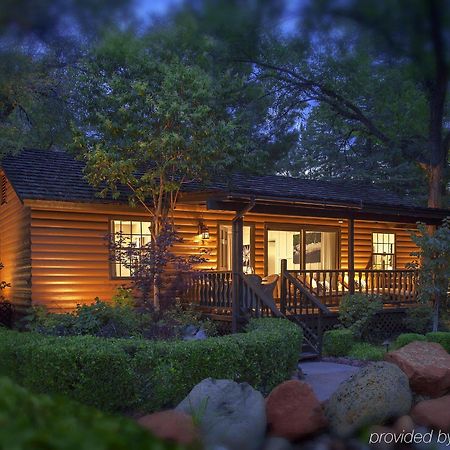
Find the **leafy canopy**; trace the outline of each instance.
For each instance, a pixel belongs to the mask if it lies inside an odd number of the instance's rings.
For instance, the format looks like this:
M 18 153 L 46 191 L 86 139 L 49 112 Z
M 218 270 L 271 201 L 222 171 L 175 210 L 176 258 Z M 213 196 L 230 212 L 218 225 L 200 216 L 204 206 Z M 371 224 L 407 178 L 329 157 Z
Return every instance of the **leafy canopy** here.
M 246 163 L 246 134 L 241 125 L 238 112 L 227 104 L 226 94 L 229 90 L 230 76 L 224 80 L 213 76 L 187 57 L 164 51 L 154 42 L 125 33 L 120 33 L 109 36 L 83 65 L 76 91 L 80 112 L 73 148 L 86 159 L 86 177 L 95 186 L 101 188 L 100 194 L 104 196 L 110 193 L 114 199 L 120 197 L 120 187 L 126 186 L 130 189 L 128 197 L 132 204 L 142 203 L 155 218 L 164 217 L 173 208 L 181 186 L 195 182 L 203 182 L 214 176 L 224 177 L 228 169 Z M 235 83 L 239 86 L 240 80 L 236 78 Z

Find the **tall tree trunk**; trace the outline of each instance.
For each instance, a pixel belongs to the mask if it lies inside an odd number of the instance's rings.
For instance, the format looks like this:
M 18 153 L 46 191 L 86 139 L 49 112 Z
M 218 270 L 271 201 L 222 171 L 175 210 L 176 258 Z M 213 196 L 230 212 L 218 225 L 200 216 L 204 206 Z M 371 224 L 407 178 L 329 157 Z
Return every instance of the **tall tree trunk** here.
M 429 166 L 429 187 L 428 206 L 436 208 L 442 207 L 442 194 L 444 190 L 444 169 L 447 163 L 447 155 L 448 149 L 443 138 L 445 106 L 449 76 L 447 58 L 446 54 L 447 50 L 445 43 L 442 21 L 443 13 L 443 2 L 436 0 L 428 0 L 427 4 L 429 13 L 431 41 L 433 46 L 434 66 L 434 76 L 429 78 L 427 82 L 429 94 L 429 141 L 430 145 Z
M 442 193 L 444 174 L 444 167 L 442 163 L 438 165 L 430 165 L 428 172 L 428 187 L 429 185 L 428 194 L 428 207 L 435 208 L 442 208 Z

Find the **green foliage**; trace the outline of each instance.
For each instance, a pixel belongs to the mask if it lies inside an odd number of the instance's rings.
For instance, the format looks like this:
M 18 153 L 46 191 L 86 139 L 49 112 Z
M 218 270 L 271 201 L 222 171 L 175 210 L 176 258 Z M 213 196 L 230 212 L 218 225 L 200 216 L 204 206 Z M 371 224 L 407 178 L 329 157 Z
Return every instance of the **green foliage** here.
M 446 351 L 450 353 L 450 332 L 431 332 L 426 335 L 426 339 L 431 342 L 435 342 L 440 344 L 444 347 Z
M 323 338 L 323 351 L 324 355 L 329 356 L 346 356 L 351 350 L 355 343 L 354 335 L 351 330 L 347 329 L 337 329 L 325 332 Z
M 439 319 L 439 310 L 447 308 L 447 292 L 449 287 L 450 273 L 450 216 L 443 221 L 441 226 L 433 233 L 429 232 L 424 224 L 418 224 L 419 234 L 412 235 L 412 239 L 420 249 L 420 251 L 412 254 L 419 259 L 420 263 L 415 266 L 419 268 L 419 276 L 417 288 L 419 301 L 426 304 L 434 301 L 435 309 L 435 313 L 433 319 L 433 330 L 437 331 Z
M 125 307 L 132 307 L 136 305 L 136 302 L 132 292 L 132 289 L 121 286 L 119 286 L 116 291 L 112 298 L 112 301 L 115 305 Z
M 176 323 L 178 327 L 185 327 L 191 325 L 197 325 L 210 337 L 218 335 L 218 327 L 215 321 L 208 318 L 205 318 L 199 310 L 189 306 L 186 308 L 177 303 L 173 308 L 169 309 L 163 313 L 162 320 L 171 323 Z
M 142 331 L 149 327 L 152 321 L 152 316 L 145 311 L 139 311 L 123 302 L 119 301 L 112 305 L 102 301 L 97 298 L 91 305 L 78 305 L 74 313 L 58 314 L 49 313 L 44 307 L 37 307 L 33 308 L 29 316 L 26 318 L 28 330 L 50 335 L 98 335 L 106 337 L 119 337 L 142 336 Z
M 404 321 L 404 324 L 408 331 L 413 333 L 424 334 L 431 330 L 432 326 L 432 308 L 427 304 L 423 304 L 408 308 L 407 307 L 406 314 Z
M 422 334 L 414 333 L 404 333 L 399 335 L 396 339 L 394 344 L 394 348 L 399 348 L 404 346 L 412 342 L 419 341 L 427 341 L 426 337 Z
M 127 33 L 110 34 L 94 52 L 85 60 L 77 77 L 78 83 L 74 92 L 74 98 L 81 112 L 72 149 L 87 161 L 86 175 L 89 182 L 100 190 L 100 195 L 104 196 L 110 193 L 114 198 L 118 198 L 120 186 L 129 187 L 129 202 L 139 204 L 146 203 L 156 221 L 174 207 L 179 189 L 186 183 L 206 181 L 215 174 L 225 174 L 227 168 L 246 163 L 247 144 L 238 115 L 227 104 L 232 83 L 242 86 L 239 78 L 227 77 L 225 85 L 223 80 L 214 77 L 187 54 L 179 55 L 161 48 L 161 42 L 133 36 Z
M 130 420 L 124 418 L 108 416 L 99 411 L 60 397 L 53 397 L 33 394 L 3 376 L 0 380 L 0 448 L 20 450 L 39 449 L 76 450 L 85 449 L 110 449 L 121 450 L 136 449 L 147 450 L 180 449 L 182 447 L 163 442 L 152 436 Z
M 178 305 L 166 310 L 157 312 L 148 308 L 131 306 L 134 302 L 129 291 L 123 288 L 116 297 L 113 304 L 101 301 L 97 298 L 94 303 L 87 305 L 78 305 L 73 313 L 60 314 L 50 313 L 44 306 L 37 306 L 32 308 L 27 316 L 22 321 L 22 328 L 47 335 L 62 336 L 88 335 L 109 338 L 136 337 L 150 339 L 173 339 L 181 337 L 186 327 L 191 326 L 201 329 L 206 333 L 208 337 L 215 336 L 218 332 L 216 324 L 212 320 L 203 317 L 201 313 L 192 309 L 185 309 Z
M 350 330 L 356 339 L 364 339 L 368 337 L 372 325 L 373 325 L 375 316 L 382 308 L 382 303 L 374 297 L 367 296 L 362 294 L 356 294 L 352 295 L 347 295 L 343 297 L 339 307 L 339 320 L 344 327 Z
M 301 345 L 302 334 L 300 328 L 287 320 L 275 319 L 256 319 L 250 323 L 248 332 L 196 341 L 148 341 L 140 339 L 102 339 L 90 336 L 62 337 L 44 336 L 33 333 L 0 330 L 0 375 L 6 375 L 35 392 L 63 394 L 81 402 L 104 410 L 125 412 L 135 410 L 153 411 L 174 406 L 185 397 L 195 384 L 208 377 L 232 379 L 239 382 L 248 382 L 257 389 L 266 392 L 290 377 L 296 366 Z
M 383 360 L 384 356 L 386 352 L 382 346 L 376 346 L 369 343 L 363 342 L 358 342 L 360 343 L 355 343 L 347 355 L 351 358 L 362 360 L 378 361 Z

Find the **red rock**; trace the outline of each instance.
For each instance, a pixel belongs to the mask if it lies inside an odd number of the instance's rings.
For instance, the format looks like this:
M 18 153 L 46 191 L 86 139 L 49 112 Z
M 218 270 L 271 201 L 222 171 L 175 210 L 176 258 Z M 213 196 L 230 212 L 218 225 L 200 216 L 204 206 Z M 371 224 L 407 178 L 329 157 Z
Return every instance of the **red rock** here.
M 385 360 L 397 365 L 408 377 L 411 388 L 415 393 L 420 394 L 428 395 L 434 398 L 443 396 L 450 391 L 450 356 L 440 344 L 428 342 L 420 342 L 416 341 L 409 344 L 395 351 L 386 354 Z
M 313 392 L 311 387 L 307 383 L 295 380 L 291 380 L 283 383 L 276 387 L 269 395 L 266 400 L 266 410 L 269 432 L 271 435 L 283 437 L 290 440 L 296 440 L 312 434 L 326 427 L 327 423 L 321 404 Z
M 414 431 L 415 427 L 414 421 L 412 419 L 409 415 L 405 415 L 398 418 L 395 422 L 392 427 L 395 433 L 399 434 L 402 433 L 409 433 Z
M 423 401 L 419 403 L 412 409 L 411 414 L 412 419 L 418 424 L 446 432 L 450 432 L 450 395 L 448 395 L 440 398 Z
M 199 440 L 199 436 L 198 431 L 193 422 L 192 417 L 180 411 L 172 410 L 163 411 L 141 417 L 137 422 L 144 428 L 148 430 L 156 436 L 165 439 L 174 441 L 181 444 L 189 445 Z

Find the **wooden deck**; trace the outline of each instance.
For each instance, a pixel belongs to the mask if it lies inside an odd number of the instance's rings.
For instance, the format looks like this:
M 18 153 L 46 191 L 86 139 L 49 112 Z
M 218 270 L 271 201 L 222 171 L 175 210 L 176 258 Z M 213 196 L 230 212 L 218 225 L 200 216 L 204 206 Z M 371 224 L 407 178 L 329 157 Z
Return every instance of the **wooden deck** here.
M 214 320 L 231 321 L 233 313 L 238 315 L 238 322 L 243 323 L 251 317 L 266 317 L 277 316 L 289 319 L 301 326 L 304 332 L 304 347 L 320 355 L 323 333 L 337 324 L 339 307 L 342 297 L 353 292 L 370 296 L 383 302 L 383 311 L 379 313 L 380 323 L 384 324 L 387 331 L 393 333 L 398 330 L 406 308 L 417 303 L 417 273 L 412 270 L 359 270 L 352 273 L 346 269 L 332 270 L 303 270 L 295 271 L 287 270 L 283 265 L 278 287 L 274 290 L 280 294 L 274 298 L 268 296 L 248 277 L 243 274 L 239 275 L 238 283 L 233 284 L 233 273 L 229 271 L 196 272 L 188 274 L 186 291 L 183 300 L 187 303 L 194 305 Z M 233 308 L 233 296 L 240 299 L 238 308 Z

